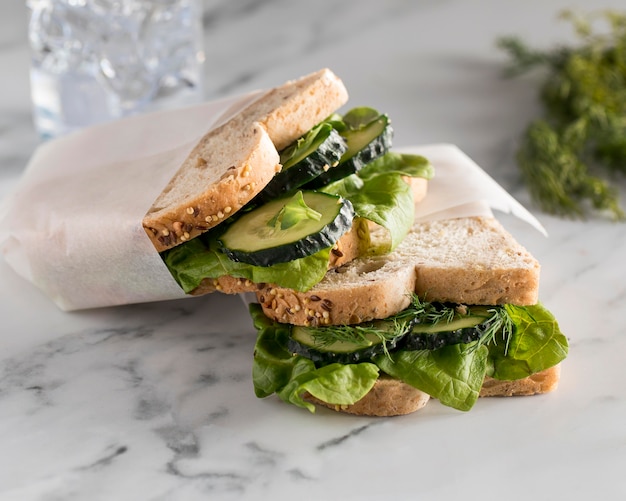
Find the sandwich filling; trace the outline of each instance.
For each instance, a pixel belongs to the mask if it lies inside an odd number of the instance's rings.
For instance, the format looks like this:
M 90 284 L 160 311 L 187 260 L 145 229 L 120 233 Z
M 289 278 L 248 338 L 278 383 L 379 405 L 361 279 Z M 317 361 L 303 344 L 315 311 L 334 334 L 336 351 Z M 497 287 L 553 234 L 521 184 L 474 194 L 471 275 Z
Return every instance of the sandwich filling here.
M 404 177 L 418 177 L 429 179 L 434 175 L 432 165 L 422 156 L 390 152 L 392 131 L 388 117 L 370 108 L 358 107 L 341 116 L 334 114 L 280 152 L 282 169 L 262 191 L 242 209 L 227 217 L 212 230 L 161 253 L 164 261 L 173 276 L 185 292 L 191 293 L 205 280 L 226 276 L 244 279 L 257 284 L 269 283 L 299 291 L 307 291 L 323 278 L 328 269 L 332 251 L 341 237 L 356 225 L 359 237 L 368 245 L 367 225 L 359 221 L 369 220 L 387 229 L 389 239 L 385 252 L 393 250 L 407 234 L 414 221 L 414 202 L 411 189 Z
M 260 305 L 252 303 L 250 310 L 258 335 L 254 353 L 253 380 L 256 396 L 261 398 L 276 394 L 284 401 L 314 412 L 315 406 L 305 399 L 308 394 L 332 406 L 354 405 L 371 390 L 379 377 L 386 375 L 399 380 L 439 400 L 442 404 L 464 411 L 470 410 L 476 402 L 486 377 L 507 381 L 522 379 L 557 365 L 567 356 L 568 344 L 553 315 L 540 304 L 529 306 L 471 306 L 429 302 L 412 294 L 410 307 L 391 317 L 355 325 L 305 327 L 278 323 L 265 316 Z

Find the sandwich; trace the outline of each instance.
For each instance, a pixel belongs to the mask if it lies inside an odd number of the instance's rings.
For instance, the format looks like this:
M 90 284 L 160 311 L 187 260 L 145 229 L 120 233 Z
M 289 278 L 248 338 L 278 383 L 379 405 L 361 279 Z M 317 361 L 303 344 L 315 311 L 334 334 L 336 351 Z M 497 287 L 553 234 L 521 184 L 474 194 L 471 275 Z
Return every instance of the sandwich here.
M 249 309 L 258 332 L 253 361 L 254 394 L 262 398 L 276 394 L 284 401 L 313 411 L 319 405 L 350 414 L 390 416 L 415 412 L 433 398 L 458 410 L 469 410 L 480 396 L 529 395 L 553 391 L 559 382 L 560 364 L 567 354 L 567 341 L 553 316 L 538 301 L 539 264 L 493 217 L 475 217 L 416 223 L 415 206 L 426 196 L 427 182 L 435 171 L 428 160 L 418 155 L 399 154 L 391 150 L 392 130 L 387 116 L 364 106 L 337 113 L 348 99 L 344 85 L 327 69 L 274 88 L 202 138 L 144 217 L 143 227 L 179 285 L 189 294 L 253 292 L 256 297 Z
M 257 302 L 249 306 L 258 335 L 254 354 L 253 379 L 256 396 L 262 398 L 276 393 L 283 401 L 314 411 L 317 404 L 345 413 L 372 416 L 392 416 L 412 413 L 424 407 L 432 396 L 448 407 L 469 411 L 480 397 L 542 394 L 555 390 L 560 378 L 560 362 L 567 356 L 568 344 L 553 315 L 538 302 L 539 264 L 494 217 L 464 217 L 453 219 L 415 223 L 402 243 L 391 254 L 362 256 L 328 273 L 322 281 L 305 293 L 268 285 L 257 292 Z
M 193 149 L 144 217 L 143 227 L 174 278 L 187 294 L 198 295 L 218 291 L 231 294 L 254 291 L 268 283 L 304 292 L 320 281 L 329 270 L 347 263 L 370 249 L 369 228 L 383 227 L 387 236 L 386 253 L 397 247 L 409 230 L 414 218 L 415 203 L 424 197 L 433 169 L 427 159 L 418 155 L 402 155 L 390 151 L 393 132 L 388 116 L 368 107 L 356 107 L 340 115 L 336 111 L 348 101 L 345 86 L 330 70 L 325 69 L 272 89 L 205 135 Z

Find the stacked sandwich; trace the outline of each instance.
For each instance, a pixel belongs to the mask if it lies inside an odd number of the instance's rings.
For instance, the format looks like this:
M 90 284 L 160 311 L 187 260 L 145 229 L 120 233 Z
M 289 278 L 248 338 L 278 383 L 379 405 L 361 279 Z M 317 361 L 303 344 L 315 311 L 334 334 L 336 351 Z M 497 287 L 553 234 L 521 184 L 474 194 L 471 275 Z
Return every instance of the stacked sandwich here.
M 313 410 L 316 404 L 353 414 L 386 416 L 410 413 L 424 406 L 431 396 L 456 409 L 469 410 L 480 396 L 528 395 L 555 390 L 559 377 L 559 362 L 567 355 L 567 343 L 552 315 L 538 303 L 539 264 L 493 217 L 473 217 L 415 223 L 415 204 L 425 197 L 427 182 L 434 171 L 425 157 L 391 152 L 392 130 L 388 116 L 368 107 L 355 108 L 340 116 L 336 111 L 348 101 L 344 85 L 327 69 L 271 90 L 201 140 L 144 218 L 144 228 L 182 288 L 190 294 L 255 292 L 257 301 L 249 307 L 258 333 L 253 365 L 254 392 L 260 397 L 276 394 L 284 401 Z

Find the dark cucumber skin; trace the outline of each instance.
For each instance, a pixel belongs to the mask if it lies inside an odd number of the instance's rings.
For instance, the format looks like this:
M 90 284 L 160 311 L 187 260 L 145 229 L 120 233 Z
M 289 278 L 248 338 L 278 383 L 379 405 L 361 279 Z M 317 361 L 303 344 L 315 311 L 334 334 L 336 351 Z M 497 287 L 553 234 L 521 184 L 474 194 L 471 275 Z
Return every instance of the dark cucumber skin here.
M 409 351 L 422 350 L 435 350 L 448 345 L 459 344 L 466 344 L 478 340 L 484 331 L 479 326 L 471 328 L 458 329 L 453 331 L 433 333 L 412 333 L 405 335 L 400 344 L 401 348 Z
M 287 262 L 306 257 L 324 249 L 333 246 L 339 238 L 351 228 L 355 213 L 351 201 L 342 198 L 340 203 L 337 203 L 338 211 L 333 220 L 319 228 L 316 232 L 308 235 L 298 240 L 275 246 L 251 251 L 243 249 L 233 249 L 228 247 L 225 241 L 226 233 L 221 236 L 219 241 L 223 251 L 231 260 L 264 267 L 271 266 L 275 264 Z M 237 225 L 245 221 L 244 216 L 232 225 L 227 231 L 237 231 Z M 329 196 L 325 194 L 308 192 L 318 196 Z M 254 210 L 262 210 L 263 206 Z
M 374 335 L 367 337 L 373 343 L 367 347 L 361 344 L 349 342 L 339 342 L 342 348 L 333 350 L 331 346 L 315 346 L 315 333 L 317 328 L 313 328 L 298 326 L 291 326 L 291 334 L 287 343 L 287 348 L 292 352 L 310 359 L 314 362 L 323 364 L 336 362 L 343 364 L 356 363 L 370 359 L 385 352 L 385 349 L 390 350 L 396 347 L 397 343 L 403 339 L 403 333 L 397 336 L 387 340 L 385 345 L 382 339 Z M 385 324 L 388 322 L 383 320 L 377 322 L 381 329 L 386 329 Z M 410 329 L 410 323 L 405 329 Z
M 408 333 L 400 334 L 396 337 L 386 341 L 386 351 L 399 350 L 415 351 L 424 350 L 435 350 L 449 345 L 460 344 L 466 344 L 478 340 L 489 326 L 486 318 L 481 316 L 464 319 L 466 323 L 475 323 L 475 325 L 447 331 L 447 324 L 442 324 L 434 328 L 439 330 L 431 332 L 413 332 L 414 327 L 419 329 L 420 324 L 414 324 L 410 328 Z M 344 364 L 357 363 L 369 360 L 385 352 L 385 347 L 382 342 L 365 347 L 355 345 L 354 351 L 343 351 L 339 353 L 328 351 L 321 347 L 310 346 L 290 337 L 287 346 L 292 353 L 308 358 L 317 364 L 323 365 L 335 362 Z M 307 328 L 297 327 L 301 329 Z
M 386 115 L 381 115 L 377 120 L 368 126 L 370 129 L 383 129 L 360 149 L 347 159 L 342 159 L 338 165 L 321 174 L 308 184 L 307 188 L 316 189 L 353 174 L 361 170 L 364 166 L 383 155 L 392 147 L 393 130 Z M 350 149 L 351 135 L 360 135 L 365 132 L 362 130 L 352 130 L 342 133 L 348 143 L 348 152 Z
M 326 137 L 315 150 L 298 162 L 277 173 L 259 195 L 255 201 L 261 203 L 295 192 L 299 188 L 317 177 L 337 164 L 347 149 L 347 144 L 341 136 L 329 123 L 320 133 Z

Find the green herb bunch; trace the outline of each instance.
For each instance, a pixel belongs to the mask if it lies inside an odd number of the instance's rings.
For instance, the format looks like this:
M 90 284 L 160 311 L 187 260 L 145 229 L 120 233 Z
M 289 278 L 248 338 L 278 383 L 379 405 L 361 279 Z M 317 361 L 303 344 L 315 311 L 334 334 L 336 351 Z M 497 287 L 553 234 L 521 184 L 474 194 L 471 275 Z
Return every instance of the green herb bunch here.
M 579 16 L 567 10 L 561 17 L 571 22 L 581 44 L 575 47 L 560 47 L 547 51 L 533 50 L 515 36 L 498 39 L 498 45 L 510 54 L 512 61 L 507 73 L 512 77 L 538 66 L 547 67 L 548 74 L 541 88 L 541 99 L 545 109 L 545 116 L 531 123 L 524 134 L 517 158 L 524 179 L 533 199 L 545 211 L 556 215 L 582 218 L 594 210 L 608 215 L 616 220 L 626 220 L 626 214 L 620 205 L 618 191 L 610 184 L 609 179 L 626 173 L 626 14 L 612 11 Z M 607 23 L 607 28 L 603 34 L 593 33 L 597 20 Z

